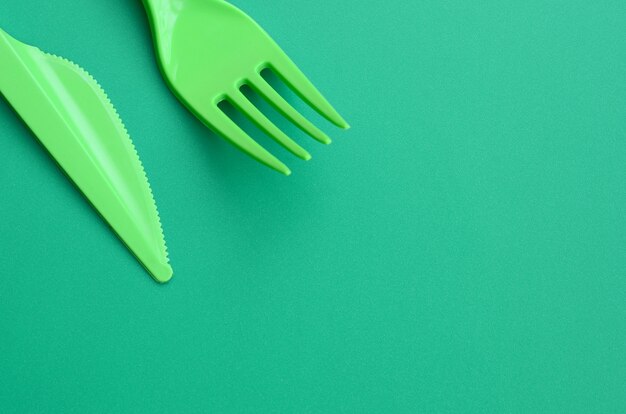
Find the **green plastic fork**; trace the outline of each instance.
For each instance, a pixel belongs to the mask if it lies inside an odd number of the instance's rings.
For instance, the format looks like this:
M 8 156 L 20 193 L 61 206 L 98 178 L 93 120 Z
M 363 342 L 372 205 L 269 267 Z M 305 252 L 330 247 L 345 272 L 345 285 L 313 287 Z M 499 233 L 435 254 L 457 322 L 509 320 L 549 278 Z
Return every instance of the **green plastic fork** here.
M 248 16 L 235 7 L 221 0 L 142 0 L 149 16 L 160 68 L 168 85 L 181 102 L 207 126 L 262 163 L 287 175 L 291 174 L 289 168 L 250 137 L 217 106 L 223 101 L 228 101 L 262 130 L 295 155 L 306 160 L 311 158 L 310 154 L 271 122 L 241 91 L 242 86 L 247 85 L 271 104 L 275 109 L 316 140 L 326 144 L 330 143 L 329 137 L 290 105 L 261 75 L 261 71 L 268 68 L 277 74 L 295 93 L 329 121 L 342 128 L 349 128 L 347 123 L 265 31 Z

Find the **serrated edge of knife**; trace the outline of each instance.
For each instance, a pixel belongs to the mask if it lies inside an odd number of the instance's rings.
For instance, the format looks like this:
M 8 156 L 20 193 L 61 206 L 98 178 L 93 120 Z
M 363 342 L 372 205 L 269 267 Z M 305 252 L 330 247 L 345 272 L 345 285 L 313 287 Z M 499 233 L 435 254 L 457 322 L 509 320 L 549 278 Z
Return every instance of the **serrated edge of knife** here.
M 142 175 L 147 185 L 148 191 L 155 211 L 160 237 L 160 242 L 164 252 L 166 263 L 170 265 L 169 255 L 162 224 L 158 208 L 150 182 L 136 147 L 117 109 L 100 83 L 85 69 L 76 63 L 62 56 L 59 56 L 53 53 L 45 52 L 40 50 L 43 54 L 66 62 L 86 76 L 93 84 L 103 100 L 108 104 L 114 115 L 114 119 L 118 122 L 124 135 L 127 139 L 135 156 Z

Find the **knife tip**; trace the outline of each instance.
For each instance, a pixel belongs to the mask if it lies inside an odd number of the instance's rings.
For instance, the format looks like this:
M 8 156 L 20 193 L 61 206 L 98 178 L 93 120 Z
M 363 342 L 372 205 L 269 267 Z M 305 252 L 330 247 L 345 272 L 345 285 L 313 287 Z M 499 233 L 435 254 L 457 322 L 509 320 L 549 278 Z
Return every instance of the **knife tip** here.
M 155 265 L 151 266 L 148 270 L 155 280 L 159 283 L 164 284 L 170 281 L 173 275 L 173 271 L 172 267 L 168 264 L 160 264 L 155 266 Z

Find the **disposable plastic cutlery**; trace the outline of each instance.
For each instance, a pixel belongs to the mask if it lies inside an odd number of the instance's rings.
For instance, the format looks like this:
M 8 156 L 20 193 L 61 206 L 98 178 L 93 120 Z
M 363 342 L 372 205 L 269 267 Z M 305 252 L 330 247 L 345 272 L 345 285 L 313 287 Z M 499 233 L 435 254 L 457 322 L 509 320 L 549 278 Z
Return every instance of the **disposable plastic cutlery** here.
M 133 144 L 115 110 L 104 92 L 93 78 L 81 68 L 68 60 L 45 53 L 36 48 L 19 42 L 0 29 L 0 91 L 74 183 L 153 277 L 160 282 L 167 282 L 172 275 L 157 209 L 143 168 Z
M 308 152 L 289 137 L 266 117 L 241 91 L 242 86 L 247 85 L 271 104 L 275 109 L 305 132 L 322 143 L 330 143 L 328 136 L 315 126 L 288 103 L 261 75 L 261 70 L 270 69 L 277 75 L 306 102 L 332 123 L 344 129 L 349 127 L 345 121 L 290 59 L 262 28 L 249 17 L 234 6 L 221 0 L 142 0 L 149 16 L 160 68 L 169 86 L 180 101 L 206 125 L 257 160 L 276 170 L 288 175 L 291 170 L 249 136 L 221 110 L 218 104 L 225 100 L 229 102 L 262 130 L 295 155 L 306 160 L 311 158 Z

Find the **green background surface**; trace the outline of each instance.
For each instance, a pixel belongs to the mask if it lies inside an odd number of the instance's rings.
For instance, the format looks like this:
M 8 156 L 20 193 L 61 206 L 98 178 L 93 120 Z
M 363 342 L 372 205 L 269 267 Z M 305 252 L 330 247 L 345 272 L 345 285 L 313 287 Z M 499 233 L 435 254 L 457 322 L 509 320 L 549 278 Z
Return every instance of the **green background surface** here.
M 293 169 L 293 177 L 285 178 L 248 158 L 201 126 L 171 95 L 156 69 L 147 23 L 138 0 L 1 1 L 0 26 L 19 39 L 78 62 L 99 80 L 120 112 L 141 155 L 157 199 L 176 276 L 168 286 L 156 285 L 62 174 L 6 103 L 0 106 L 0 413 L 626 413 L 626 1 L 351 1 L 235 0 L 267 29 L 354 126 L 344 133 L 315 118 L 335 138 L 331 147 L 322 146 L 281 122 L 315 157 L 305 164 L 265 139 L 265 143 Z

